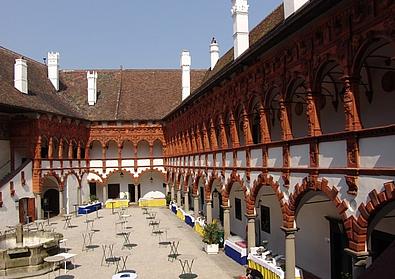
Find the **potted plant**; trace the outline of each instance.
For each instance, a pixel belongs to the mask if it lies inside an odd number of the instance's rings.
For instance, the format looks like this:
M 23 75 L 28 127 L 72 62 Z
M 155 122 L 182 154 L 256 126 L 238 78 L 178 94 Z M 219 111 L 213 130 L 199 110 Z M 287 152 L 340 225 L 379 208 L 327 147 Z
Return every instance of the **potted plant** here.
M 218 254 L 219 248 L 219 244 L 221 240 L 222 236 L 222 232 L 216 222 L 214 222 L 210 224 L 207 224 L 204 228 L 202 241 L 205 243 L 204 249 L 207 253 L 208 254 Z

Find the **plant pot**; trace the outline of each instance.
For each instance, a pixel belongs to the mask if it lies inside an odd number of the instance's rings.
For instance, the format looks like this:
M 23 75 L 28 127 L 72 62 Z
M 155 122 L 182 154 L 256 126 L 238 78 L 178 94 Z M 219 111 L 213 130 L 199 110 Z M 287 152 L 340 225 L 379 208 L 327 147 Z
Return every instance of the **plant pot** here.
M 217 244 L 206 244 L 205 242 L 204 249 L 206 252 L 206 253 L 210 255 L 211 254 L 218 254 L 219 252 L 219 245 Z

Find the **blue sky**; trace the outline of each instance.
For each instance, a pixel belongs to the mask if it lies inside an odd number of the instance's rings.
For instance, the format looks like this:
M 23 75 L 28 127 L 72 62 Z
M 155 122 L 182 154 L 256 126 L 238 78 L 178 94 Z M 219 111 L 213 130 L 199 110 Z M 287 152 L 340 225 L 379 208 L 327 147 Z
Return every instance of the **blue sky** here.
M 215 36 L 220 46 L 221 56 L 232 46 L 232 37 L 231 0 L 77 0 L 2 0 L 0 22 L 2 29 L 0 36 L 0 45 L 42 62 L 48 51 L 59 51 L 61 56 L 61 69 L 117 68 L 121 65 L 125 68 L 178 68 L 181 50 L 188 49 L 192 57 L 192 68 L 208 68 L 210 63 L 208 49 L 211 37 Z M 250 30 L 280 4 L 282 0 L 249 0 L 250 10 Z

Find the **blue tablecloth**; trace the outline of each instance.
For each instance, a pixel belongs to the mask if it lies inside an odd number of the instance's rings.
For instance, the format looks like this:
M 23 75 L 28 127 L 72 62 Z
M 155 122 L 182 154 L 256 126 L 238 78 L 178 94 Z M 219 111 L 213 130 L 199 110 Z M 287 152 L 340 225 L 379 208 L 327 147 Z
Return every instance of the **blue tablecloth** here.
M 226 255 L 231 258 L 237 262 L 242 265 L 246 265 L 247 263 L 247 256 L 241 256 L 240 252 L 237 251 L 231 247 L 227 245 L 225 245 L 224 250 Z
M 171 208 L 172 212 L 176 214 L 177 212 L 177 206 L 176 205 L 172 205 Z
M 185 223 L 191 226 L 192 227 L 194 227 L 194 223 L 196 223 L 192 220 L 191 216 L 187 215 L 185 215 Z
M 83 214 L 88 214 L 102 208 L 102 206 L 101 202 L 99 202 L 94 204 L 83 206 L 79 206 L 78 209 L 78 214 L 82 215 Z

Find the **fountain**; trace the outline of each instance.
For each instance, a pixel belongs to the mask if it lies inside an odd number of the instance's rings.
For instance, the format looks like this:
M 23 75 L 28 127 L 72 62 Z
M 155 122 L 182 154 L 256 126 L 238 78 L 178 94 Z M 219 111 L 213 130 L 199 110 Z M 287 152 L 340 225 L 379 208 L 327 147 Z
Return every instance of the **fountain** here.
M 14 231 L 6 233 L 0 236 L 0 276 L 12 275 L 17 277 L 18 274 L 35 273 L 41 271 L 47 271 L 49 267 L 49 264 L 44 262 L 45 257 L 59 253 L 59 242 L 63 237 L 63 235 L 59 233 L 43 231 L 24 231 L 23 225 L 19 224 L 15 226 Z

